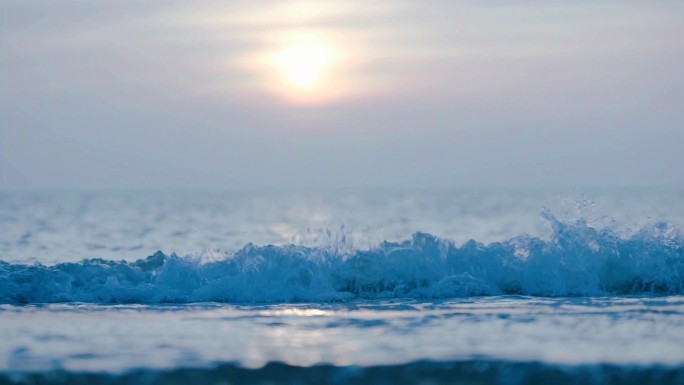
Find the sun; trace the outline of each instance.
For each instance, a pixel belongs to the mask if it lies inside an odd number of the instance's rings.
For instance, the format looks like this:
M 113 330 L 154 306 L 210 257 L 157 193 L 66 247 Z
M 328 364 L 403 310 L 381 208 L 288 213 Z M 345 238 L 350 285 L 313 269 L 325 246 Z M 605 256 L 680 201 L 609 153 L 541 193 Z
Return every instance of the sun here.
M 350 80 L 350 75 L 354 70 L 354 56 L 348 39 L 343 36 L 331 35 L 314 31 L 292 31 L 265 39 L 262 49 L 244 57 L 240 65 L 255 76 L 250 79 L 260 92 L 274 97 L 276 103 L 284 102 L 288 106 L 306 107 L 330 104 L 350 97 L 358 83 Z
M 332 49 L 328 46 L 320 42 L 301 42 L 296 44 L 291 45 L 280 51 L 275 56 L 275 63 L 284 81 L 291 87 L 302 90 L 309 90 L 318 87 L 324 80 L 326 74 L 334 60 L 334 55 Z

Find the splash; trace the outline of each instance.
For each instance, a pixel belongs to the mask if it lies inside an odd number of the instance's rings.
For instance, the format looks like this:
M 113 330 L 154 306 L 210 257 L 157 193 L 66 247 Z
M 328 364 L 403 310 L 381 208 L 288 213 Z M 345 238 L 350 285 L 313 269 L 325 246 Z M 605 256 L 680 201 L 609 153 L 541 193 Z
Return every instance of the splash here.
M 360 299 L 417 298 L 448 298 L 513 294 L 536 296 L 588 296 L 641 294 L 662 295 L 684 293 L 684 237 L 679 229 L 662 222 L 652 224 L 627 237 L 622 237 L 612 230 L 592 228 L 583 219 L 564 223 L 545 210 L 541 215 L 553 227 L 553 236 L 548 240 L 522 235 L 503 242 L 484 244 L 472 240 L 460 246 L 426 233 L 415 233 L 411 239 L 400 242 L 384 242 L 368 250 L 349 250 L 337 247 L 311 247 L 299 245 L 275 246 L 259 246 L 248 244 L 236 253 L 217 258 L 206 259 L 164 254 L 160 251 L 144 259 L 132 262 L 91 259 L 76 263 L 63 263 L 52 266 L 0 263 L 0 303 L 9 304 L 69 302 L 118 303 L 261 302 L 265 303 L 346 301 Z

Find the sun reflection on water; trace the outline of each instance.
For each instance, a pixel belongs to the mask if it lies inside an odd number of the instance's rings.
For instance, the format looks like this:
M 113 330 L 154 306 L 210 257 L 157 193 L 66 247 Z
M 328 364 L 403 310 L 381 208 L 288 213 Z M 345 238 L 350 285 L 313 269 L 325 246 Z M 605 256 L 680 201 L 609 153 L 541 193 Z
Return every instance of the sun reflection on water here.
M 260 312 L 260 315 L 265 316 L 299 316 L 304 317 L 325 316 L 332 315 L 332 312 L 319 309 L 310 309 L 296 308 L 291 308 L 272 309 Z

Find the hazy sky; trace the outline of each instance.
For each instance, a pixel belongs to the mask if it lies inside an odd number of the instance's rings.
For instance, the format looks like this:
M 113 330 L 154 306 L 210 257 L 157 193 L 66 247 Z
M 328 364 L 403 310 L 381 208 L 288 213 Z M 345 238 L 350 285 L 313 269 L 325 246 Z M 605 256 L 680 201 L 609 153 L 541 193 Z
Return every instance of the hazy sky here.
M 684 1 L 399 1 L 393 2 L 337 1 L 103 1 L 0 0 L 0 189 L 69 188 L 323 188 L 386 187 L 390 188 L 684 186 Z

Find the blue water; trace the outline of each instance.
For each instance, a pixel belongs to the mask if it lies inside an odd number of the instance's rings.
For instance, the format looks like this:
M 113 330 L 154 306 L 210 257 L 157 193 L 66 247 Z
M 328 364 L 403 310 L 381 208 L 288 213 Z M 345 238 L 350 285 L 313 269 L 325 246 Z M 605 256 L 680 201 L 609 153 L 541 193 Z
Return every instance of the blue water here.
M 115 383 L 128 384 L 221 383 L 277 383 L 650 384 L 684 384 L 684 234 L 684 195 L 682 191 L 602 191 L 573 197 L 549 192 L 465 193 L 230 194 L 226 193 L 48 193 L 0 194 L 0 383 Z

